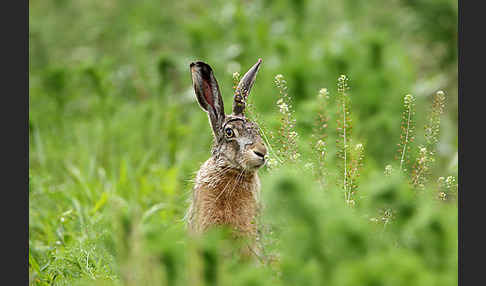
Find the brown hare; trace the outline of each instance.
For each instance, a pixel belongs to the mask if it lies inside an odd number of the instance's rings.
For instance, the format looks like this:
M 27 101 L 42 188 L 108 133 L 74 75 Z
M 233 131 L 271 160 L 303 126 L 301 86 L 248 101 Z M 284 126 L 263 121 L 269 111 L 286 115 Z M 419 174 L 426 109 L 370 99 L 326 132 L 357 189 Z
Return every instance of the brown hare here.
M 214 142 L 212 149 L 212 155 L 201 167 L 196 175 L 191 204 L 186 215 L 188 226 L 191 233 L 202 233 L 212 226 L 221 225 L 230 227 L 236 237 L 245 237 L 254 242 L 257 237 L 257 227 L 256 220 L 259 210 L 259 201 L 260 183 L 257 171 L 265 163 L 267 150 L 260 135 L 258 126 L 246 118 L 243 113 L 246 105 L 246 100 L 254 82 L 262 60 L 260 58 L 255 65 L 244 75 L 236 88 L 231 115 L 225 115 L 222 97 L 218 84 L 211 68 L 208 64 L 200 61 L 191 63 L 190 67 L 195 95 L 200 106 L 208 115 L 210 124 L 213 130 Z M 257 251 L 250 246 L 250 251 Z

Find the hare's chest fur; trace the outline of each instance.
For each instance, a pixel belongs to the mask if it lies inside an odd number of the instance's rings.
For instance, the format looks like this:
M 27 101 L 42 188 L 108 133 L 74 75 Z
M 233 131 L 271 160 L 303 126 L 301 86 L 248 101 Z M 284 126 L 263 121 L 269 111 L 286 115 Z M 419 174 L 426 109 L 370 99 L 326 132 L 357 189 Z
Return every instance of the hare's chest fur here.
M 258 214 L 259 202 L 260 182 L 256 172 L 243 172 L 234 169 L 220 168 L 216 168 L 212 167 L 210 158 L 201 168 L 196 177 L 192 203 L 188 215 L 190 229 L 197 233 L 203 232 L 212 226 L 219 225 L 225 225 L 230 227 L 237 231 L 237 233 L 247 236 L 256 236 L 256 218 Z

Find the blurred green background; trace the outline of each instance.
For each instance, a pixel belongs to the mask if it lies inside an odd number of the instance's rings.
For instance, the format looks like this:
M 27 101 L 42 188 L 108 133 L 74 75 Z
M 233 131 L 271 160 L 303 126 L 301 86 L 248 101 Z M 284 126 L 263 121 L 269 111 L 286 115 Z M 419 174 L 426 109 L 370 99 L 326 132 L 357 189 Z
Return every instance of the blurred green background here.
M 434 192 L 433 184 L 438 176 L 457 175 L 457 1 L 448 0 L 330 1 L 321 0 L 201 1 L 108 0 L 104 1 L 30 0 L 29 8 L 29 273 L 33 285 L 262 285 L 457 285 L 457 204 L 440 203 L 426 195 L 418 197 L 399 174 L 383 180 L 384 165 L 397 163 L 395 157 L 400 137 L 400 124 L 404 95 L 410 93 L 416 96 L 417 145 L 423 142 L 423 126 L 435 92 L 442 89 L 446 95 L 446 112 L 441 118 L 441 131 L 429 194 Z M 224 261 L 218 254 L 225 245 L 216 233 L 200 245 L 187 239 L 182 220 L 192 188 L 192 179 L 201 164 L 209 157 L 212 138 L 206 114 L 196 104 L 188 64 L 194 60 L 203 60 L 213 67 L 229 114 L 231 104 L 233 72 L 244 73 L 260 57 L 263 62 L 251 94 L 251 100 L 262 121 L 269 130 L 278 130 L 279 114 L 276 104 L 279 94 L 274 84 L 274 76 L 281 73 L 287 81 L 289 94 L 293 100 L 300 148 L 304 159 L 312 156 L 309 144 L 317 108 L 317 94 L 321 88 L 328 88 L 331 98 L 337 94 L 336 82 L 340 74 L 349 76 L 354 141 L 365 144 L 365 162 L 361 178 L 363 201 L 358 209 L 344 208 L 342 193 L 335 185 L 323 190 L 309 178 L 298 164 L 271 171 L 265 168 L 260 171 L 267 210 L 263 219 L 272 229 L 266 237 L 269 251 L 280 257 L 276 266 L 260 267 L 236 260 Z M 369 223 L 383 208 L 399 211 L 392 225 Z M 330 124 L 335 131 L 335 118 L 331 113 Z

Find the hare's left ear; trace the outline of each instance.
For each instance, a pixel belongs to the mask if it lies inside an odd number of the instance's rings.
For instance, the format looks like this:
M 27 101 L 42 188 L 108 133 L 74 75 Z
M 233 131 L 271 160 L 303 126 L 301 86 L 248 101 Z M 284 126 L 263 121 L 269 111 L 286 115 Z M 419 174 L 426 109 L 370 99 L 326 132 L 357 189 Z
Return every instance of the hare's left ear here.
M 248 70 L 240 81 L 236 89 L 234 97 L 233 106 L 233 115 L 239 116 L 243 116 L 243 112 L 246 106 L 247 98 L 250 92 L 253 85 L 262 60 L 263 59 L 259 58 L 256 64 L 255 64 Z
M 222 138 L 223 135 L 221 129 L 225 116 L 222 98 L 218 84 L 211 68 L 208 64 L 200 61 L 190 63 L 190 67 L 192 76 L 193 85 L 198 102 L 202 109 L 207 111 L 214 134 L 217 139 Z

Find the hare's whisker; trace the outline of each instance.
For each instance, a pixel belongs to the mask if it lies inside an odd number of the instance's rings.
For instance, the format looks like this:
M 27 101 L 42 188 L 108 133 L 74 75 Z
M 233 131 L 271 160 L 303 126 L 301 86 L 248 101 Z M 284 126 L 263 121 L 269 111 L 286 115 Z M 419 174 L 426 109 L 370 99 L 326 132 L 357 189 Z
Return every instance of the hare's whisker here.
M 243 180 L 244 174 L 245 171 L 246 173 L 246 168 L 243 168 L 239 174 L 238 174 L 235 185 L 234 184 L 233 188 L 230 192 L 229 196 L 231 197 L 231 195 L 232 195 L 236 185 L 237 185 L 241 182 L 239 182 L 240 179 Z M 249 160 L 245 158 L 242 163 L 242 165 L 246 165 L 244 164 Z
M 215 201 L 217 201 L 221 195 L 225 192 L 230 182 L 231 184 L 232 180 L 230 178 L 227 183 L 223 189 L 216 198 Z

